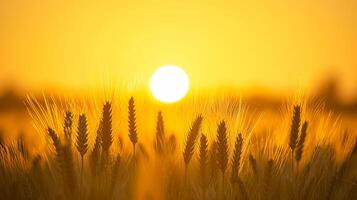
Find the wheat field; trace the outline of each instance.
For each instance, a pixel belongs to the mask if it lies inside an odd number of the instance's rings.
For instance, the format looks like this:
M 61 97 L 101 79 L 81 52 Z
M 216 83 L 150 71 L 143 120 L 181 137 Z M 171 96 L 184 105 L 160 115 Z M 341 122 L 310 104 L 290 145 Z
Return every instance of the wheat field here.
M 139 97 L 126 96 L 109 100 L 95 101 L 81 100 L 75 101 L 46 98 L 40 100 L 30 96 L 26 103 L 36 133 L 31 133 L 37 142 L 28 142 L 24 134 L 13 140 L 0 138 L 0 199 L 93 199 L 202 200 L 225 199 L 229 200 L 322 199 L 357 199 L 357 150 L 356 135 L 343 126 L 339 117 L 325 110 L 322 105 L 305 100 L 289 101 L 279 107 L 276 117 L 247 107 L 239 97 L 222 97 L 186 100 L 175 106 L 164 106 L 147 103 Z
M 93 0 L 0 0 L 0 200 L 357 200 L 357 0 Z

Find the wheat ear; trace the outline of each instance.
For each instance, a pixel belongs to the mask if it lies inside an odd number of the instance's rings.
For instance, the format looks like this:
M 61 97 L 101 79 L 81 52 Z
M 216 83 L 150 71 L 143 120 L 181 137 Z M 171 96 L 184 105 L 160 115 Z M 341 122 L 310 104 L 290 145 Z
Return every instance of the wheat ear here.
M 76 145 L 77 149 L 81 156 L 81 165 L 83 171 L 83 159 L 88 149 L 88 130 L 87 119 L 85 115 L 86 114 L 83 114 L 79 116 L 79 119 L 77 131 Z
M 135 146 L 138 140 L 137 132 L 136 127 L 136 123 L 135 108 L 134 99 L 132 96 L 129 100 L 128 107 L 128 119 L 129 137 L 131 142 L 133 146 L 133 154 L 135 157 Z
M 183 156 L 185 164 L 185 178 L 187 175 L 187 171 L 188 165 L 194 153 L 194 149 L 196 141 L 198 136 L 202 121 L 203 117 L 199 115 L 194 121 L 188 133 L 185 143 L 185 147 L 183 152 Z
M 234 150 L 233 154 L 232 165 L 231 178 L 231 182 L 234 183 L 237 181 L 238 177 L 238 175 L 240 167 L 240 163 L 242 151 L 243 143 L 243 139 L 241 134 L 238 134 L 238 135 L 236 138 Z
M 306 133 L 307 135 L 308 122 L 305 121 L 303 125 L 302 124 L 301 132 L 298 143 L 297 143 L 295 155 L 295 160 L 299 163 L 302 157 L 304 145 L 305 143 Z

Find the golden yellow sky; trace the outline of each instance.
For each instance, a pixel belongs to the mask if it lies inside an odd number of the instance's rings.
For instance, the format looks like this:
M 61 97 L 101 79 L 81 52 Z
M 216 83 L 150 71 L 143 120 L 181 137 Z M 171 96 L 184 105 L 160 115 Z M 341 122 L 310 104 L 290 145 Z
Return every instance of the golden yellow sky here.
M 158 67 L 167 64 L 175 64 L 182 67 L 188 74 L 194 86 L 205 87 L 213 85 L 230 84 L 238 86 L 262 86 L 275 89 L 285 89 L 294 87 L 299 84 L 306 85 L 315 81 L 328 71 L 339 74 L 347 87 L 352 90 L 357 81 L 357 0 L 307 0 L 203 1 L 184 0 L 176 1 L 124 1 L 114 0 L 110 1 L 24 0 L 0 0 L 0 82 L 10 81 L 28 88 L 38 88 L 50 86 L 73 88 L 93 87 L 108 79 L 119 81 L 135 80 L 144 85 L 149 79 L 150 74 Z

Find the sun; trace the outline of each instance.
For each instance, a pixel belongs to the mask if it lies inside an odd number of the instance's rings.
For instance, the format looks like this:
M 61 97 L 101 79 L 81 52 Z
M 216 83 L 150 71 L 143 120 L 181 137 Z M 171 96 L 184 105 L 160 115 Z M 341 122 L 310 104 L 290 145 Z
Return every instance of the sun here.
M 161 67 L 155 71 L 151 78 L 150 83 L 150 87 L 151 91 L 155 98 L 156 98 L 162 102 L 169 103 L 177 102 L 185 96 L 189 88 L 189 79 L 187 75 L 184 70 L 177 66 L 173 65 L 166 65 Z

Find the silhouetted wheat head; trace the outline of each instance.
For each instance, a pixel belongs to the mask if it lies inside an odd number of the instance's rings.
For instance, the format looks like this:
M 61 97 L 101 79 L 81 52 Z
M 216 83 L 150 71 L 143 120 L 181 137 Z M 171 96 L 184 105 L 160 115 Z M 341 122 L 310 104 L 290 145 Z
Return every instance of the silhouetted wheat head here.
M 183 156 L 186 167 L 187 167 L 194 153 L 195 144 L 198 136 L 202 121 L 203 117 L 199 115 L 194 121 L 187 135 L 185 143 L 185 147 L 183 152 Z
M 300 161 L 302 157 L 304 145 L 307 132 L 308 124 L 309 123 L 305 121 L 301 129 L 301 131 L 298 143 L 297 143 L 295 155 L 295 159 L 297 162 L 301 162 Z
M 113 141 L 112 126 L 112 112 L 111 103 L 108 102 L 104 104 L 102 114 L 101 125 L 101 129 L 100 133 L 101 137 L 101 141 L 103 153 L 108 154 L 109 150 Z
M 292 170 L 294 170 L 294 155 L 297 143 L 298 143 L 298 138 L 300 129 L 301 113 L 301 108 L 299 105 L 295 105 L 294 108 L 292 120 L 290 130 L 289 144 L 291 151 L 291 158 Z
M 56 156 L 59 158 L 60 158 L 62 153 L 62 149 L 61 145 L 60 140 L 55 132 L 52 128 L 48 128 L 48 133 L 52 140 L 53 144 L 55 147 Z
M 217 150 L 216 155 L 217 163 L 218 167 L 222 174 L 222 177 L 224 177 L 225 172 L 227 168 L 228 160 L 228 147 L 227 130 L 225 121 L 221 121 L 218 126 L 217 131 Z
M 136 127 L 136 123 L 135 108 L 134 99 L 135 98 L 131 97 L 128 104 L 128 118 L 129 136 L 131 143 L 132 141 L 133 149 L 133 153 L 135 156 L 135 146 L 138 140 L 137 132 Z
M 82 169 L 83 167 L 83 158 L 86 153 L 88 149 L 88 136 L 87 119 L 85 115 L 83 114 L 79 116 L 79 119 L 77 131 L 76 145 L 77 149 L 81 156 L 82 164 Z
M 64 123 L 63 127 L 66 140 L 67 144 L 71 145 L 72 143 L 72 130 L 73 120 L 73 116 L 72 112 L 68 111 L 66 111 L 65 116 Z
M 156 131 L 156 140 L 154 144 L 154 147 L 157 153 L 162 154 L 165 148 L 165 135 L 164 126 L 164 122 L 163 118 L 162 113 L 163 112 L 159 111 L 157 116 Z
M 294 110 L 291 125 L 290 134 L 290 138 L 289 145 L 292 151 L 294 151 L 297 143 L 300 128 L 301 112 L 301 107 L 298 105 L 294 107 Z
M 201 174 L 201 178 L 202 186 L 205 187 L 207 182 L 207 176 L 208 158 L 208 142 L 207 137 L 203 134 L 202 133 L 200 140 L 199 157 L 199 167 Z
M 243 145 L 243 139 L 241 134 L 238 134 L 238 136 L 236 138 L 233 155 L 232 161 L 231 182 L 233 183 L 237 182 L 239 170 L 240 168 L 240 163 L 242 151 Z

